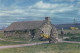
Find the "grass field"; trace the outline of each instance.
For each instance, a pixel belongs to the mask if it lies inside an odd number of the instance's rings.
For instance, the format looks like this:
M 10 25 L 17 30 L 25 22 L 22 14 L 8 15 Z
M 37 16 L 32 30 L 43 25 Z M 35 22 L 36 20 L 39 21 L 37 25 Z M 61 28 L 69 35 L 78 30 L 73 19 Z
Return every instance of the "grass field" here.
M 65 37 L 70 37 L 64 40 L 68 41 L 75 41 L 80 42 L 80 33 L 74 33 L 76 34 L 68 33 L 63 36 Z
M 59 43 L 55 44 L 45 44 L 32 46 L 25 47 L 17 48 L 4 49 L 0 50 L 0 53 L 80 53 L 80 44 L 76 44 L 66 43 Z
M 65 32 L 64 37 L 69 37 L 69 38 L 63 40 L 66 40 L 66 41 L 77 41 L 77 42 L 80 42 L 80 34 L 78 29 L 78 32 L 77 31 L 71 31 L 71 32 L 66 33 L 66 30 L 64 32 Z M 59 34 L 59 36 L 57 37 L 62 38 L 61 34 Z M 73 32 L 72 34 L 71 32 Z M 76 32 L 74 33 L 74 32 Z M 68 31 L 68 30 L 67 31 Z M 70 31 L 70 30 L 69 30 Z
M 13 45 L 20 44 L 24 44 L 28 42 L 19 42 L 7 41 L 0 40 L 0 46 L 9 45 Z
M 4 38 L 4 33 L 0 33 L 0 38 Z
M 75 34 L 78 33 L 76 34 L 80 33 L 80 30 L 64 30 L 64 33 L 67 34 L 68 33 Z M 61 30 L 58 30 L 58 34 L 62 33 L 61 32 Z
M 21 44 L 25 44 L 37 42 L 45 42 L 43 41 L 38 40 L 34 40 L 26 41 L 28 40 L 24 41 L 17 41 L 11 40 L 13 41 L 5 40 L 0 40 L 0 46 L 9 45 L 14 45 Z
M 14 38 L 16 39 L 8 38 L 4 38 L 4 34 L 2 33 L 0 33 L 0 38 L 2 38 L 6 40 L 7 41 L 0 40 L 0 46 L 5 45 L 11 45 L 18 44 L 22 44 L 34 42 L 42 42 L 38 40 L 34 40 L 28 39 L 30 40 L 26 39 L 23 39 L 19 38 L 21 39 Z M 63 36 L 65 37 L 69 37 L 69 39 L 64 39 L 67 41 L 78 41 L 79 43 L 80 39 L 80 34 L 78 33 L 74 34 L 70 33 L 68 33 Z M 61 38 L 61 35 L 59 35 L 59 38 Z M 78 36 L 78 38 L 75 38 L 75 36 Z M 14 42 L 16 41 L 22 41 L 20 42 Z M 10 40 L 12 41 L 9 41 Z
M 74 44 L 71 44 L 72 43 L 42 44 L 43 45 L 27 46 L 27 47 L 20 47 L 20 48 L 8 48 L 8 49 L 0 49 L 0 53 L 80 53 L 80 44 L 76 44 L 74 43 Z M 2 41 L 2 40 L 0 40 L 0 46 L 4 45 L 25 44 L 25 43 L 31 43 L 31 42 L 39 42 L 39 40 L 31 40 L 30 42 L 29 40 L 24 40 L 24 39 L 11 39 L 9 38 L 9 39 L 6 39 L 7 41 Z M 80 37 L 80 34 L 79 33 L 75 33 L 75 34 L 69 33 L 64 35 L 65 37 L 70 37 L 70 38 L 76 36 Z M 0 34 L 0 38 L 4 38 L 3 33 Z M 26 41 L 26 42 L 14 42 L 14 41 Z M 77 39 L 73 39 L 72 41 L 77 40 Z M 59 35 L 59 38 L 61 38 L 61 35 Z M 13 41 L 8 41 L 8 40 L 13 40 Z M 80 38 L 79 38 L 80 41 Z M 28 42 L 27 41 L 28 41 Z
M 13 41 L 5 40 L 7 41 L 1 40 L 0 41 L 0 46 L 8 45 L 12 45 L 23 44 L 28 44 L 33 43 L 37 42 L 35 43 L 40 42 L 46 42 L 44 41 L 36 40 L 24 41 L 19 42 L 21 41 Z
M 80 42 L 80 37 L 71 37 L 64 40 L 68 41 L 75 41 Z

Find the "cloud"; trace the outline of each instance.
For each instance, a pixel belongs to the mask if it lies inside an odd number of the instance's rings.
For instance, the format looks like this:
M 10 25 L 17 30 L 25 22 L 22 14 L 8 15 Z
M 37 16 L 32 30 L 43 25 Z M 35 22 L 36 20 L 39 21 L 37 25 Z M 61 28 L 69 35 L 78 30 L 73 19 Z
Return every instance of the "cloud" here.
M 0 22 L 1 26 L 2 24 L 5 25 L 6 23 L 10 23 L 18 21 L 34 20 L 39 20 L 37 19 L 41 20 L 44 19 L 45 16 L 47 16 L 51 17 L 52 20 L 50 20 L 54 23 L 60 23 L 63 21 L 61 19 L 65 20 L 66 19 L 68 19 L 70 22 L 71 18 L 75 17 L 79 17 L 80 13 L 80 7 L 79 6 L 80 2 L 72 3 L 73 2 L 75 1 L 73 0 L 48 0 L 51 1 L 55 1 L 53 2 L 49 2 L 45 0 L 46 1 L 42 0 L 38 1 L 40 0 L 35 0 L 39 2 L 32 3 L 31 0 L 20 0 L 14 0 L 13 4 L 12 2 L 11 5 L 7 7 L 7 5 L 6 7 L 4 3 L 0 3 L 3 5 L 0 5 L 0 20 L 1 24 Z M 67 3 L 67 1 L 70 2 L 70 3 Z M 64 22 L 66 23 L 68 21 Z M 27 3 L 25 2 L 26 1 L 27 1 Z M 29 5 L 28 2 L 28 1 L 29 1 Z M 31 1 L 31 5 L 30 3 Z M 25 5 L 27 6 L 24 6 Z
M 14 8 L 10 10 L 4 10 L 0 11 L 0 13 L 1 11 L 0 16 L 39 16 L 37 17 L 41 16 L 43 17 L 46 16 L 55 16 L 52 14 L 59 13 L 67 12 L 75 10 L 74 7 L 74 5 L 70 5 L 66 3 L 60 3 L 62 4 L 58 3 L 54 4 L 46 2 L 43 2 L 42 0 L 40 1 L 39 1 L 32 5 L 28 7 L 23 9 L 21 8 L 15 8 L 17 9 Z M 18 3 L 16 4 L 21 3 L 25 1 L 17 2 L 20 0 L 16 0 L 18 1 L 14 0 L 16 1 L 14 4 L 15 6 L 15 3 Z M 13 6 L 12 5 L 12 7 L 13 7 Z
M 74 2 L 76 0 L 49 0 L 52 2 Z
M 8 24 L 9 25 L 11 23 L 0 23 L 1 24 Z
M 28 15 L 33 16 L 47 16 L 45 15 L 50 16 L 52 16 L 49 14 L 61 12 L 65 12 L 74 10 L 74 6 L 73 5 L 65 4 L 56 4 L 46 3 L 41 0 L 42 1 L 39 1 L 36 3 L 24 9 L 20 8 L 15 9 L 15 8 L 11 10 L 5 10 L 1 11 L 0 16 L 4 16 L 2 15 L 7 16 L 22 16 L 20 15 L 25 16 L 30 16 Z M 17 1 L 16 1 L 16 3 L 22 3 Z
M 54 13 L 58 12 L 56 13 L 60 12 L 64 12 L 73 10 L 74 6 L 73 5 L 65 4 L 57 4 L 45 3 L 42 1 L 40 1 L 35 4 L 29 7 L 30 8 L 34 8 L 39 9 L 35 11 L 38 11 L 40 8 L 40 11 L 41 12 L 49 12 Z M 45 10 L 43 11 L 41 11 L 41 10 Z
M 1 12 L 8 13 L 23 13 L 24 11 L 25 10 L 15 9 L 13 10 L 9 10 L 3 11 Z
M 15 9 L 13 10 L 4 10 L 0 11 L 0 16 L 15 16 L 16 14 L 16 16 L 21 14 L 24 13 L 24 10 L 19 9 Z
M 43 9 L 44 8 L 44 9 L 51 9 L 51 8 L 56 8 L 57 7 L 65 6 L 63 4 L 51 4 L 51 3 L 44 3 L 43 1 L 39 1 L 39 2 L 37 2 L 37 3 L 29 7 L 29 8 L 42 8 Z M 66 5 L 65 5 L 66 6 Z

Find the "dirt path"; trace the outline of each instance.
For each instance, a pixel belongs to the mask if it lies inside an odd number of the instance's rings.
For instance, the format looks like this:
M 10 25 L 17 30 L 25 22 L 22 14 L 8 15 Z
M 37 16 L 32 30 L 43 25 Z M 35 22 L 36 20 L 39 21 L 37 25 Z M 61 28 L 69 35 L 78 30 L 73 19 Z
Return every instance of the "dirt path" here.
M 72 41 L 65 41 L 61 39 L 59 39 L 59 42 L 70 43 L 80 43 L 80 42 Z M 70 38 L 68 37 L 64 37 L 63 39 Z
M 80 45 L 80 42 L 70 41 L 61 41 L 59 42 L 70 43 L 79 43 Z
M 18 47 L 31 46 L 36 45 L 49 43 L 48 41 L 44 42 L 39 42 L 27 44 L 23 44 L 13 45 L 1 46 L 0 45 L 0 49 L 13 48 Z M 59 39 L 59 43 L 63 43 L 61 42 L 66 43 L 79 43 L 80 45 L 80 42 L 69 41 L 65 41 L 61 39 Z
M 12 48 L 19 47 L 30 46 L 36 45 L 49 43 L 48 41 L 44 42 L 41 42 L 28 44 L 24 44 L 12 45 L 4 46 L 0 46 L 0 49 Z M 79 43 L 80 45 L 80 42 L 76 42 L 70 41 L 60 41 L 61 44 L 61 42 L 68 43 Z
M 0 45 L 0 49 L 12 48 L 19 47 L 30 46 L 36 45 L 49 43 L 48 41 L 46 42 L 41 42 L 28 44 L 23 44 L 13 45 L 1 46 Z

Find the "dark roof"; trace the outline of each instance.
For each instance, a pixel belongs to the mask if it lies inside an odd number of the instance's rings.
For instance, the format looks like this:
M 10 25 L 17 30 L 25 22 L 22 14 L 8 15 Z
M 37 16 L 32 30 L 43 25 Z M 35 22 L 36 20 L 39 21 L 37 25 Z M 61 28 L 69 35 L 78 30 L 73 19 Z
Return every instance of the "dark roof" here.
M 26 21 L 22 22 L 15 22 L 10 25 L 10 26 L 5 29 L 5 31 L 9 31 L 16 30 L 22 30 L 31 29 L 35 29 L 41 27 L 43 25 L 44 21 Z

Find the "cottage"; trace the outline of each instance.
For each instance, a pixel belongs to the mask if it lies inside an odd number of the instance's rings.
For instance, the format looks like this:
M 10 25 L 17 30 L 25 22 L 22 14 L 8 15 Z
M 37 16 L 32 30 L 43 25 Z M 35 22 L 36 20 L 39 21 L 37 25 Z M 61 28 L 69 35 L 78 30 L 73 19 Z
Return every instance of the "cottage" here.
M 4 34 L 6 38 L 9 37 L 23 38 L 24 38 L 28 39 L 26 38 L 39 39 L 40 38 L 42 33 L 46 34 L 44 35 L 49 35 L 50 37 L 51 33 L 53 37 L 54 36 L 56 38 L 58 38 L 58 34 L 56 29 L 54 25 L 52 25 L 50 21 L 50 17 L 45 17 L 45 20 L 41 21 L 30 21 L 16 22 L 12 23 L 10 26 L 5 29 Z

